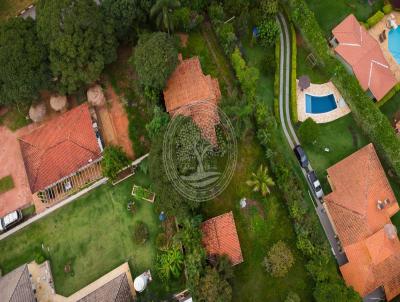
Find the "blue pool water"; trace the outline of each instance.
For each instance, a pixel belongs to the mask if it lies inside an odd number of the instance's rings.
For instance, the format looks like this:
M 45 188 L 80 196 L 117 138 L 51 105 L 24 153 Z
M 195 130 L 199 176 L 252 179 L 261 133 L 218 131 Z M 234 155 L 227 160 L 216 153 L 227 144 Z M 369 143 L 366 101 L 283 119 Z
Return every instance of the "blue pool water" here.
M 400 64 L 400 26 L 395 30 L 393 29 L 389 31 L 388 38 L 388 42 L 389 50 L 395 59 L 398 64 Z
M 325 96 L 314 96 L 307 94 L 305 94 L 306 100 L 306 112 L 309 113 L 317 114 L 324 113 L 331 111 L 337 108 L 337 104 L 336 104 L 334 95 L 330 94 Z

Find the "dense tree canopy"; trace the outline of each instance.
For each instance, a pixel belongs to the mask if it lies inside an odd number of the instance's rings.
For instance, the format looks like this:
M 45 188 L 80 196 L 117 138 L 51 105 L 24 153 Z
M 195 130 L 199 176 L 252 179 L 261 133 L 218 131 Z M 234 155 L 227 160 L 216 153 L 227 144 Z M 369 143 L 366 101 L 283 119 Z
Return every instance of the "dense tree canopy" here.
M 135 48 L 135 52 L 130 61 L 134 66 L 139 78 L 140 83 L 144 87 L 148 87 L 157 90 L 162 90 L 164 87 L 168 78 L 175 69 L 178 63 L 178 52 L 173 41 L 166 33 L 157 32 L 155 33 L 142 35 L 139 39 L 137 47 Z
M 118 39 L 123 40 L 128 38 L 137 33 L 139 25 L 146 22 L 150 9 L 154 2 L 153 0 L 103 0 L 101 6 L 106 17 L 107 18 L 112 21 Z
M 63 93 L 70 93 L 75 91 L 83 85 L 95 81 L 100 75 L 105 65 L 116 59 L 116 41 L 112 24 L 103 16 L 98 5 L 92 0 L 39 0 L 37 8 L 37 17 L 38 35 L 49 48 L 50 60 L 50 67 L 59 84 L 59 90 Z
M 34 21 L 31 19 L 25 20 L 21 18 L 13 18 L 4 24 L 0 29 L 0 104 L 7 104 L 25 101 L 29 101 L 38 97 L 39 90 L 47 85 L 50 78 L 50 73 L 48 67 L 46 48 L 41 44 L 37 38 Z

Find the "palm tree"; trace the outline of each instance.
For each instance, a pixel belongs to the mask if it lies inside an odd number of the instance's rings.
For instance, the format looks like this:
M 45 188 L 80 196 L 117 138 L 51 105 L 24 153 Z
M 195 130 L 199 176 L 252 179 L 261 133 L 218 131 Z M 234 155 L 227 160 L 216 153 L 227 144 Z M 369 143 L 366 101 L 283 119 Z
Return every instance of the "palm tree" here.
M 273 180 L 268 174 L 268 167 L 264 167 L 261 164 L 256 173 L 253 172 L 250 180 L 246 181 L 246 185 L 253 187 L 253 191 L 262 193 L 260 194 L 265 197 L 266 195 L 270 193 L 270 188 L 275 185 L 274 181 Z
M 162 30 L 166 30 L 170 35 L 170 29 L 172 32 L 173 28 L 173 23 L 171 17 L 173 10 L 180 7 L 180 2 L 177 0 L 157 0 L 157 1 L 152 7 L 150 11 L 150 14 L 151 18 L 156 18 L 156 23 L 158 27 L 164 29 Z

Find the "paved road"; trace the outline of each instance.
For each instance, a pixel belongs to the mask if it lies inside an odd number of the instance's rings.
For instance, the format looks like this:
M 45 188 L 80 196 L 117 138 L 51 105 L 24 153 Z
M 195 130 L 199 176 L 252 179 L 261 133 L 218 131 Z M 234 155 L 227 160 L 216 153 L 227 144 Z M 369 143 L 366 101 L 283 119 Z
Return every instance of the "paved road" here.
M 281 30 L 280 37 L 281 48 L 280 57 L 280 86 L 279 105 L 280 119 L 285 136 L 291 148 L 300 143 L 299 140 L 295 132 L 291 121 L 290 112 L 290 97 L 291 49 L 291 40 L 288 27 L 288 23 L 283 15 L 279 14 L 278 19 Z M 338 242 L 335 237 L 335 233 L 321 201 L 314 196 L 311 192 L 310 196 L 313 200 L 313 204 L 322 226 L 332 249 L 332 251 L 339 265 L 341 265 L 348 262 L 347 258 L 344 253 L 340 253 Z M 313 192 L 311 186 L 307 180 L 306 171 L 302 168 L 302 172 L 309 186 L 310 191 Z M 312 170 L 311 163 L 307 169 Z

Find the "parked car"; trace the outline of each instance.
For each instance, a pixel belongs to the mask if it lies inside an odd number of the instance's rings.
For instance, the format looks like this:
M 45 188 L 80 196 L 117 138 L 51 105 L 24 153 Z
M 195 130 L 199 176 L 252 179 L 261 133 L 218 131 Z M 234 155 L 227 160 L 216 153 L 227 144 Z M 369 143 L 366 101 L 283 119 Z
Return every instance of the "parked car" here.
M 307 169 L 308 167 L 309 162 L 307 157 L 303 149 L 300 145 L 296 145 L 293 150 L 302 168 Z
M 15 211 L 14 211 L 1 218 L 0 219 L 0 232 L 3 232 L 9 229 L 17 224 L 22 220 L 23 216 L 21 211 L 19 210 Z
M 311 171 L 307 173 L 307 177 L 310 183 L 317 198 L 320 199 L 323 197 L 323 193 L 320 182 L 317 177 L 315 171 Z

